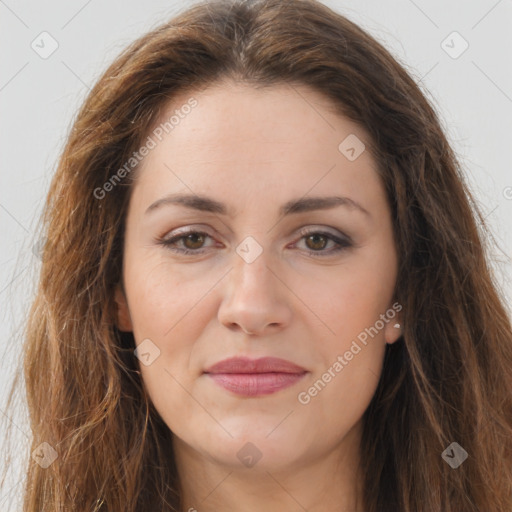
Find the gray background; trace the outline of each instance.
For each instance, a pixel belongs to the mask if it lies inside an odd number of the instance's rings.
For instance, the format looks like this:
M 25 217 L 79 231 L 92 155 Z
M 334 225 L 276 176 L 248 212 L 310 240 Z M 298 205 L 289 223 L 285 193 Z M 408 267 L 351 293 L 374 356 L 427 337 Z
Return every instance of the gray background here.
M 40 261 L 31 249 L 38 238 L 37 223 L 50 180 L 76 111 L 91 87 L 114 58 L 129 43 L 193 2 L 171 0 L 119 1 L 101 2 L 97 0 L 66 2 L 54 0 L 44 2 L 0 0 L 0 47 L 4 49 L 0 63 L 1 168 L 0 177 L 0 225 L 2 242 L 0 246 L 0 413 L 5 421 L 14 422 L 19 448 L 15 454 L 20 458 L 28 453 L 29 431 L 25 412 L 21 406 L 5 415 L 5 401 L 14 370 L 21 363 L 21 348 L 24 319 L 33 293 Z M 358 23 L 386 46 L 417 80 L 440 114 L 445 129 L 466 171 L 470 185 L 492 230 L 497 246 L 492 251 L 496 280 L 512 312 L 511 260 L 512 248 L 512 176 L 510 172 L 510 158 L 512 123 L 512 74 L 509 62 L 512 46 L 512 0 L 455 1 L 437 0 L 325 0 L 324 3 Z M 20 475 L 13 475 L 0 498 L 0 510 L 19 510 Z M 40 35 L 44 30 L 59 44 L 54 54 L 44 58 L 32 48 L 32 43 L 40 53 L 51 48 L 52 39 Z M 470 46 L 458 57 L 465 44 Z

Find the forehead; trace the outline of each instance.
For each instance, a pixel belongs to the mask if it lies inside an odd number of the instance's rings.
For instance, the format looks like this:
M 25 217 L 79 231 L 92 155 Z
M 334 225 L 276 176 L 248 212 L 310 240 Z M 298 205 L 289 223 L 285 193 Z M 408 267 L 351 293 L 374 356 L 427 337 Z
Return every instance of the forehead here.
M 366 149 L 370 141 L 365 130 L 354 122 L 336 113 L 334 105 L 320 93 L 306 86 L 283 84 L 258 89 L 248 85 L 228 82 L 211 86 L 201 91 L 180 92 L 165 108 L 149 134 L 155 140 L 155 146 L 142 161 L 136 187 L 145 189 L 148 196 L 177 191 L 204 193 L 225 199 L 235 192 L 247 201 L 262 196 L 280 195 L 280 203 L 285 203 L 285 196 L 295 197 L 307 194 L 309 190 L 323 194 L 339 188 L 346 195 L 352 194 L 360 197 L 364 193 L 380 193 L 375 161 Z M 346 152 L 348 139 L 359 153 L 356 159 L 348 158 Z
M 248 84 L 227 81 L 211 85 L 198 91 L 181 92 L 165 106 L 153 129 L 164 128 L 163 137 L 172 133 L 172 138 L 177 145 L 192 143 L 192 138 L 202 145 L 196 145 L 196 149 L 211 151 L 225 149 L 220 142 L 233 146 L 238 141 L 244 142 L 245 147 L 254 147 L 257 151 L 257 144 L 263 142 L 276 144 L 325 141 L 324 150 L 330 144 L 335 143 L 343 132 L 357 133 L 369 142 L 369 136 L 363 128 L 352 121 L 336 112 L 339 108 L 329 99 L 321 93 L 303 84 L 275 84 L 271 86 L 255 87 Z M 194 103 L 194 108 L 189 108 L 190 103 Z

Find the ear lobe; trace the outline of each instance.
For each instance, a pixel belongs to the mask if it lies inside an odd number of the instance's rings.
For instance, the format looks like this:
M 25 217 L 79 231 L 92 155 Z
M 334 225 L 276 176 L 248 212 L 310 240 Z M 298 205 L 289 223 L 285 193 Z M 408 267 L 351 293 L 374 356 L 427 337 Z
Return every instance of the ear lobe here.
M 117 285 L 115 291 L 115 301 L 117 305 L 117 321 L 116 323 L 119 330 L 125 332 L 132 332 L 133 328 L 131 319 L 126 298 L 124 293 L 122 290 L 120 285 Z
M 392 319 L 386 324 L 385 329 L 385 342 L 388 344 L 393 344 L 402 336 L 403 332 L 403 323 L 401 315 L 397 315 L 396 317 Z

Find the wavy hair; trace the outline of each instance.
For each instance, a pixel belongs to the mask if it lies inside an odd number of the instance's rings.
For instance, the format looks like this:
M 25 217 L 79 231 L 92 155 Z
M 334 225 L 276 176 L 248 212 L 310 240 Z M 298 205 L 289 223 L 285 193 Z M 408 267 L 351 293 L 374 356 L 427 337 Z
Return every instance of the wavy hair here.
M 46 237 L 39 282 L 26 327 L 23 364 L 33 450 L 46 441 L 59 457 L 47 468 L 27 459 L 24 512 L 91 511 L 128 512 L 181 510 L 181 490 L 171 444 L 172 434 L 146 396 L 134 351 L 134 335 L 117 330 L 114 289 L 122 280 L 124 221 L 136 168 L 101 200 L 94 191 L 103 186 L 137 150 L 165 108 L 178 92 L 199 90 L 228 79 L 262 88 L 280 84 L 304 84 L 325 95 L 336 112 L 361 125 L 371 135 L 371 149 L 390 204 L 399 263 L 396 296 L 403 308 L 403 339 L 386 347 L 383 371 L 375 394 L 364 416 L 361 458 L 364 469 L 364 512 L 504 512 L 512 508 L 512 327 L 503 297 L 488 262 L 487 242 L 488 230 L 434 109 L 408 72 L 381 44 L 354 23 L 315 0 L 216 0 L 195 4 L 128 46 L 97 81 L 75 118 L 49 190 L 41 223 Z M 455 470 L 440 455 L 455 440 L 470 456 Z

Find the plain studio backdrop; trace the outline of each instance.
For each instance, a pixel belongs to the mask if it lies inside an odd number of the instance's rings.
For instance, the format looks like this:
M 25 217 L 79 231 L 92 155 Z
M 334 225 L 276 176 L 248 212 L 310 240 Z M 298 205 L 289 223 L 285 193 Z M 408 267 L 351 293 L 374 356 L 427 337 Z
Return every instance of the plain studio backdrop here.
M 3 49 L 0 70 L 1 161 L 0 222 L 2 241 L 0 245 L 0 366 L 0 414 L 5 417 L 5 400 L 16 368 L 20 365 L 23 321 L 33 296 L 40 261 L 37 255 L 37 224 L 52 175 L 77 110 L 93 85 L 114 58 L 133 40 L 190 5 L 190 1 L 165 0 L 123 1 L 76 0 L 72 2 L 53 0 L 47 2 L 0 0 L 0 45 Z M 470 2 L 463 0 L 324 0 L 325 4 L 356 22 L 384 44 L 417 81 L 440 115 L 441 121 L 466 173 L 467 178 L 498 245 L 492 254 L 496 280 L 506 297 L 512 312 L 512 175 L 510 171 L 512 132 L 512 73 L 510 63 L 512 44 L 512 2 L 508 0 L 481 0 Z M 13 472 L 0 500 L 1 511 L 19 511 L 24 459 L 29 455 L 30 437 L 25 409 L 21 406 L 8 415 L 18 443 L 19 473 Z

